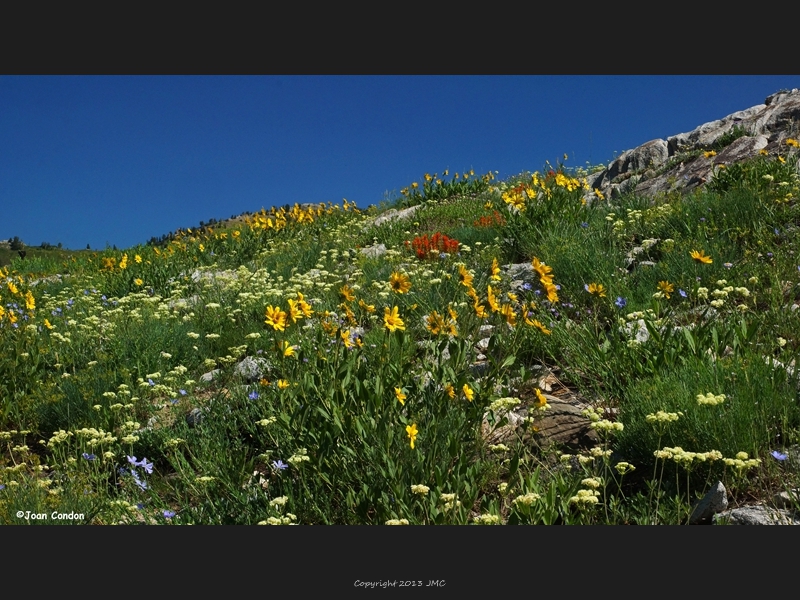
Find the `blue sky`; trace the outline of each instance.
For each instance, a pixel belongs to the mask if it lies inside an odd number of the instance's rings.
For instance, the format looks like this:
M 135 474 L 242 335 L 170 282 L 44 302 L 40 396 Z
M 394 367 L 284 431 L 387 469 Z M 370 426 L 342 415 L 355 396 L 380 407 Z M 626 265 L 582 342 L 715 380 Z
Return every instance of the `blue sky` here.
M 0 76 L 0 240 L 18 235 L 27 245 L 62 242 L 67 248 L 127 248 L 173 230 L 275 205 L 350 200 L 362 207 L 379 202 L 428 172 L 473 170 L 478 174 L 496 170 L 500 179 L 526 170 L 541 170 L 546 160 L 553 162 L 568 154 L 567 166 L 608 163 L 616 154 L 656 138 L 665 138 L 757 104 L 779 89 L 800 87 L 800 76 L 539 76 Z

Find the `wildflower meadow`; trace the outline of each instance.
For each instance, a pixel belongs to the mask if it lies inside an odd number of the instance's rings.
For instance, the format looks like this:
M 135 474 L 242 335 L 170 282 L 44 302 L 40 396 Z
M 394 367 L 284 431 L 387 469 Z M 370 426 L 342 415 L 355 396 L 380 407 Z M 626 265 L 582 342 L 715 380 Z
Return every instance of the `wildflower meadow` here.
M 790 451 L 800 434 L 796 361 L 800 344 L 800 181 L 796 172 L 797 148 L 788 144 L 781 156 L 762 156 L 721 171 L 703 188 L 688 195 L 603 197 L 586 186 L 587 168 L 558 165 L 498 181 L 492 173 L 428 174 L 404 188 L 393 201 L 363 209 L 348 201 L 276 207 L 209 226 L 182 229 L 162 242 L 118 250 L 44 251 L 4 261 L 0 284 L 0 524 L 462 524 L 687 524 L 695 502 L 721 480 L 734 505 L 764 502 L 786 491 L 795 507 L 800 477 Z M 567 448 L 547 441 L 540 429 L 553 408 L 542 375 L 551 374 L 586 401 L 582 416 L 597 441 L 589 447 Z M 389 209 L 414 209 L 399 218 L 375 220 Z M 494 433 L 511 431 L 498 443 Z

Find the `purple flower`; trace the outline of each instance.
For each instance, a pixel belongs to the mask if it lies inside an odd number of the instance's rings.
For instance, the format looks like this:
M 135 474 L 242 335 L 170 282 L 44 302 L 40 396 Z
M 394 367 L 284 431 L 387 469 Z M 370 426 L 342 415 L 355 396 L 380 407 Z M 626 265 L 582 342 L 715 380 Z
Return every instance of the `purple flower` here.
M 135 466 L 138 466 L 144 468 L 145 472 L 148 474 L 152 474 L 153 470 L 153 464 L 152 462 L 148 463 L 146 458 L 144 458 Z
M 155 384 L 153 380 L 149 378 L 148 379 L 148 383 L 150 387 L 155 386 Z
M 88 461 L 93 461 L 97 458 L 95 454 L 91 454 L 84 452 L 82 455 L 83 458 Z
M 526 282 L 524 284 L 523 282 L 522 288 L 523 290 L 528 291 L 532 289 L 532 285 L 530 283 Z M 800 269 L 800 267 L 797 268 Z
M 180 388 L 179 393 L 183 396 L 187 395 L 187 393 L 185 389 L 181 389 Z
M 581 225 L 582 228 L 586 228 L 590 225 L 586 222 L 582 222 Z
M 168 510 L 164 510 L 162 514 L 163 514 L 164 518 L 169 519 L 170 519 L 176 515 L 175 511 Z
M 288 464 L 284 463 L 283 462 L 283 461 L 279 459 L 280 460 L 274 461 L 272 462 L 272 466 L 277 470 L 283 470 L 287 468 L 288 468 Z
M 148 485 L 144 480 L 140 479 L 136 471 L 132 470 L 131 471 L 131 475 L 133 476 L 135 484 L 141 489 L 144 490 L 148 489 Z
M 0 484 L 0 490 L 6 489 L 4 488 L 7 487 L 3 484 Z
M 248 396 L 249 399 L 251 400 L 255 400 L 259 398 L 259 396 L 258 392 L 254 391 L 252 391 Z
M 788 455 L 787 454 L 783 454 L 776 450 L 771 452 L 771 454 L 775 459 L 779 461 L 783 461 L 787 459 Z
M 679 289 L 679 293 L 681 296 L 681 297 L 685 298 L 687 297 L 687 293 L 682 289 Z
M 616 301 L 614 303 L 617 307 L 621 309 L 625 307 L 627 303 L 626 299 L 622 297 L 617 297 Z
M 135 466 L 139 466 L 137 458 L 134 456 L 126 455 L 127 460 L 131 465 Z

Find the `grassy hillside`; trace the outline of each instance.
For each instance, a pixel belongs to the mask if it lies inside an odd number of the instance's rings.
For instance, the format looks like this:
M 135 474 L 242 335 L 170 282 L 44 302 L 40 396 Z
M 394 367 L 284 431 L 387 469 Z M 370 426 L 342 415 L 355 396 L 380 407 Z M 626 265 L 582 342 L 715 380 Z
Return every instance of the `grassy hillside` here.
M 787 160 L 762 156 L 690 197 L 584 199 L 583 173 L 562 167 L 496 182 L 491 175 L 428 175 L 406 188 L 396 206 L 360 210 L 348 201 L 258 212 L 235 224 L 179 232 L 168 245 L 18 258 L 0 272 L 0 522 L 213 524 L 686 523 L 694 500 L 720 478 L 736 503 L 764 500 L 799 483 L 787 457 L 800 432 L 797 374 L 792 368 L 800 346 L 800 282 L 798 180 Z M 578 451 L 546 445 L 536 429 L 551 408 L 542 375 L 551 372 L 590 404 L 585 412 L 601 442 Z M 375 219 L 414 206 L 404 218 Z M 509 430 L 515 424 L 499 444 L 491 434 Z

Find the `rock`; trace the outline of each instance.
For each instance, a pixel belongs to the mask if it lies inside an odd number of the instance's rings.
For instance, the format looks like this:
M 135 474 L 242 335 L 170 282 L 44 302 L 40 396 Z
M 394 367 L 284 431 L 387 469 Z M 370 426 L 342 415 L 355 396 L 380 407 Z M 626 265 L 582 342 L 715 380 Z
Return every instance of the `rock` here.
M 696 505 L 690 517 L 689 523 L 692 524 L 710 523 L 713 515 L 721 512 L 728 508 L 728 503 L 726 489 L 720 480 L 705 495 Z
M 204 419 L 205 415 L 205 411 L 199 408 L 193 408 L 190 412 L 186 417 L 186 422 L 189 427 L 193 427 L 199 424 Z
M 409 207 L 401 210 L 393 209 L 388 210 L 374 220 L 373 225 L 377 227 L 386 222 L 396 219 L 405 219 L 410 217 L 419 209 L 419 205 Z
M 763 148 L 772 154 L 786 151 L 785 140 L 793 135 L 797 136 L 795 123 L 800 120 L 800 89 L 775 93 L 767 98 L 764 103 L 732 114 L 722 119 L 706 123 L 689 132 L 671 136 L 664 140 L 653 140 L 620 155 L 603 170 L 586 179 L 592 189 L 584 195 L 587 202 L 594 199 L 594 190 L 598 190 L 612 200 L 629 191 L 650 196 L 676 191 L 687 193 L 709 182 L 713 177 L 713 171 L 723 165 L 729 165 L 757 156 Z M 746 134 L 722 148 L 717 148 L 717 155 L 706 157 L 698 152 L 707 150 L 720 143 L 723 136 L 731 133 L 736 127 Z
M 375 244 L 372 246 L 361 248 L 361 253 L 369 258 L 377 258 L 385 254 L 387 250 L 386 246 L 383 244 Z
M 212 381 L 216 378 L 220 376 L 222 370 L 218 369 L 215 369 L 202 375 L 201 374 L 199 381 L 201 382 L 208 383 Z
M 536 412 L 535 421 L 535 438 L 541 445 L 549 445 L 553 443 L 565 446 L 572 450 L 588 449 L 598 445 L 601 441 L 596 431 L 590 427 L 591 421 L 583 414 L 581 409 L 552 395 L 544 394 L 550 408 L 541 413 Z
M 259 380 L 267 374 L 271 367 L 270 363 L 266 359 L 258 357 L 252 357 L 248 356 L 236 365 L 234 369 L 235 374 L 250 382 L 254 382 Z
M 714 520 L 715 524 L 746 525 L 800 525 L 800 520 L 793 513 L 787 510 L 770 508 L 762 505 L 753 505 L 722 512 L 715 515 Z

